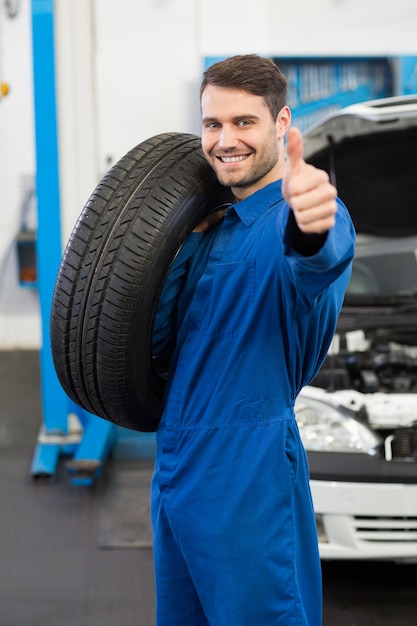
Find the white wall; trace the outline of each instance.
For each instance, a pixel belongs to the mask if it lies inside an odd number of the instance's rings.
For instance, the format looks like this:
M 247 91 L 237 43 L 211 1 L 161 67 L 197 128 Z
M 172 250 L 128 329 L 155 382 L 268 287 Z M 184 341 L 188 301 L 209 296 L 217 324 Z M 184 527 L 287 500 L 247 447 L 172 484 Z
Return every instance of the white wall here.
M 208 56 L 224 55 L 253 51 L 273 56 L 313 55 L 396 55 L 416 53 L 417 3 L 413 0 L 307 0 L 293 0 L 287 3 L 280 0 L 208 0 L 202 3 L 202 32 L 201 51 Z
M 36 291 L 19 287 L 15 240 L 20 228 L 20 218 L 27 193 L 34 184 L 34 148 L 31 37 L 31 28 L 29 18 L 29 2 L 22 2 L 19 14 L 13 19 L 7 17 L 4 3 L 0 1 L 0 81 L 6 82 L 10 89 L 9 94 L 0 100 L 0 348 L 35 347 L 40 343 L 39 303 Z M 36 207 L 34 203 L 28 208 L 32 225 L 36 224 Z
M 199 132 L 198 88 L 204 57 L 253 52 L 274 56 L 306 55 L 417 55 L 417 3 L 413 0 L 308 0 L 294 0 L 290 3 L 277 0 L 110 0 L 55 0 L 56 22 L 57 80 L 62 237 L 66 240 L 85 201 L 109 165 L 143 139 L 164 131 Z M 7 18 L 4 2 L 0 1 L 0 79 L 10 83 L 10 94 L 0 101 L 0 349 L 37 347 L 41 344 L 37 292 L 19 288 L 13 242 L 19 227 L 20 212 L 25 188 L 34 176 L 34 156 L 30 0 L 20 0 L 18 15 L 13 19 Z

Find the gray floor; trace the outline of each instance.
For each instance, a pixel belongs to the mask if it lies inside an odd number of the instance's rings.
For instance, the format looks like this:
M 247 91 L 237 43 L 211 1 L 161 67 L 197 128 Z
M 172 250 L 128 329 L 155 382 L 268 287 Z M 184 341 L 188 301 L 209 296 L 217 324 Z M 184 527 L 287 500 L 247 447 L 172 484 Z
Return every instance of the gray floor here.
M 152 553 L 150 549 L 129 549 L 119 550 L 99 548 L 99 521 L 102 498 L 111 475 L 111 461 L 104 474 L 92 487 L 79 487 L 71 484 L 63 462 L 53 479 L 31 479 L 30 467 L 38 430 L 42 420 L 40 407 L 39 360 L 37 353 L 0 353 L 0 626 L 153 626 L 154 600 Z
M 30 475 L 30 466 L 39 427 L 42 421 L 40 394 L 39 358 L 37 352 L 0 352 L 0 626 L 140 626 L 154 626 L 154 593 L 151 548 L 103 549 L 99 541 L 99 523 L 103 500 L 116 472 L 141 470 L 150 463 L 140 460 L 124 461 L 109 460 L 102 477 L 91 487 L 72 486 L 63 464 L 52 479 L 33 479 Z M 328 563 L 323 565 L 324 581 L 324 626 L 415 626 L 417 622 L 417 566 L 398 566 L 387 563 Z

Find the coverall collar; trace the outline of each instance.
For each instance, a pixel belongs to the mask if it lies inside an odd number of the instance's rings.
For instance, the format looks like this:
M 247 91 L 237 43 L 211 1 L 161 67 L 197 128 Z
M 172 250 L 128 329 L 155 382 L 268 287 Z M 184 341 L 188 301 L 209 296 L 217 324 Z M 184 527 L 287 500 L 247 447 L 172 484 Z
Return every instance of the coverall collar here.
M 233 203 L 229 210 L 233 208 L 243 224 L 249 227 L 263 212 L 279 201 L 283 199 L 282 194 L 282 179 L 271 183 L 260 189 L 240 202 Z

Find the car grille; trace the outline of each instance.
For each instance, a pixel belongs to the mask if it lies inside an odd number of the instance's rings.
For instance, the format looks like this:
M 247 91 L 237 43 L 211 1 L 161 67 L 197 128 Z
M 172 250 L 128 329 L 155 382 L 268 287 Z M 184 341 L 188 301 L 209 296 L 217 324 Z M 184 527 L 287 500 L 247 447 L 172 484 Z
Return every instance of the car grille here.
M 356 516 L 353 518 L 355 537 L 360 540 L 371 542 L 404 542 L 417 543 L 417 517 L 388 517 Z

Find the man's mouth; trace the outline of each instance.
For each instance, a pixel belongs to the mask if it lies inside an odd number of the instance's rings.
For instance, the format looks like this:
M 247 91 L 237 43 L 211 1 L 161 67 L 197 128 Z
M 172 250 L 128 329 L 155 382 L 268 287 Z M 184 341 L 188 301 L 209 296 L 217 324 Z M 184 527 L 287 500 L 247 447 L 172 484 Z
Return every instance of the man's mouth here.
M 236 163 L 244 160 L 249 157 L 247 156 L 249 155 L 239 155 L 235 156 L 218 156 L 217 158 L 224 163 Z

